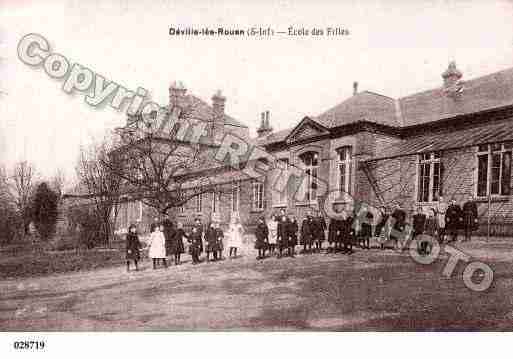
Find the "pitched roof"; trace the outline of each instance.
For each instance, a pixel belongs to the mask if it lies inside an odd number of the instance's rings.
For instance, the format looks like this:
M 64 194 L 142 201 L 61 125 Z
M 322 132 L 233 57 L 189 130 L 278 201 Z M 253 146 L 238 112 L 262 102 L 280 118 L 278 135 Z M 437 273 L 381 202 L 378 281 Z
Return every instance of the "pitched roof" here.
M 195 95 L 188 94 L 185 96 L 189 102 L 192 104 L 192 116 L 197 119 L 204 120 L 208 120 L 212 119 L 214 115 L 212 106 L 206 102 Z M 230 116 L 225 113 L 224 118 L 225 125 L 233 126 L 237 127 L 248 128 L 248 126 Z
M 511 121 L 502 121 L 497 123 L 477 126 L 449 132 L 439 132 L 409 138 L 399 143 L 395 143 L 384 150 L 380 150 L 380 153 L 371 159 L 371 161 L 428 152 L 466 147 L 489 143 L 503 142 L 513 140 L 513 127 Z
M 513 105 L 513 68 L 501 71 L 477 78 L 461 82 L 462 86 L 459 93 L 454 96 L 448 96 L 444 91 L 443 87 L 410 95 L 399 99 L 404 126 L 411 126 L 453 117 L 460 115 L 464 115 L 509 105 Z
M 392 98 L 368 91 L 364 91 L 356 94 L 339 104 L 318 116 L 313 118 L 317 122 L 326 127 L 331 128 L 352 123 L 363 120 L 380 124 L 391 126 L 400 126 L 401 124 L 396 107 L 396 101 Z
M 440 87 L 430 90 L 417 93 L 397 99 L 392 98 L 368 91 L 360 92 L 316 117 L 312 117 L 313 120 L 328 128 L 333 128 L 357 122 L 363 120 L 397 128 L 409 127 L 460 116 L 513 105 L 513 68 L 504 70 L 470 80 L 460 81 L 451 88 Z M 260 142 L 265 145 L 282 141 L 292 132 L 293 128 L 271 134 Z
M 283 141 L 295 128 L 296 127 L 292 127 L 283 130 L 277 131 L 272 133 L 267 136 L 261 138 L 257 138 L 256 140 L 259 145 L 265 145 L 269 144 Z

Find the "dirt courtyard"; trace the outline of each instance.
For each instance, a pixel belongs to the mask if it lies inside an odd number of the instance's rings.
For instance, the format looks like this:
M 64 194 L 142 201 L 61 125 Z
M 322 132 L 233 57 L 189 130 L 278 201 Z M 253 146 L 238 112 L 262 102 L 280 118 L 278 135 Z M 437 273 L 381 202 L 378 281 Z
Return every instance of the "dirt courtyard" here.
M 366 330 L 378 331 L 409 330 L 423 331 L 442 330 L 513 330 L 513 242 L 509 239 L 495 239 L 489 242 L 478 240 L 456 246 L 475 260 L 486 262 L 494 271 L 493 285 L 485 292 L 474 292 L 465 287 L 462 277 L 463 265 L 458 265 L 451 278 L 441 275 L 448 258 L 447 254 L 441 256 L 433 265 L 422 265 L 413 261 L 406 252 L 356 249 L 354 255 L 326 254 L 299 255 L 295 258 L 270 258 L 257 262 L 252 251 L 247 248 L 240 258 L 192 266 L 188 255 L 181 266 L 152 270 L 149 261 L 143 262 L 141 271 L 127 273 L 124 266 L 80 272 L 14 280 L 0 281 L 0 331 L 85 331 L 105 330 L 128 331 L 161 330 L 165 331 L 184 330 L 339 330 L 343 331 Z

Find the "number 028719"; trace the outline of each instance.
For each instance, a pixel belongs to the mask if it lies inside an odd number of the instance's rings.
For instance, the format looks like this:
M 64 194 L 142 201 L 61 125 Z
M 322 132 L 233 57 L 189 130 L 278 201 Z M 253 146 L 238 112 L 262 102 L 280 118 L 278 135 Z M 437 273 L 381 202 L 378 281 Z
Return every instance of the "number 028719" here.
M 14 341 L 13 346 L 15 350 L 43 350 L 45 347 L 45 342 L 43 341 Z

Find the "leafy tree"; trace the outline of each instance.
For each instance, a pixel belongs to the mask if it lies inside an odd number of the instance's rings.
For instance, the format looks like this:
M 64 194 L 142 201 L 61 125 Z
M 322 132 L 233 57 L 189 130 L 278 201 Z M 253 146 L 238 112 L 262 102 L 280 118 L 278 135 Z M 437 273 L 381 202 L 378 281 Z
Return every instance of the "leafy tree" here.
M 42 240 L 47 240 L 55 233 L 58 211 L 58 195 L 53 191 L 50 188 L 46 182 L 43 182 L 37 186 L 32 205 L 32 217 L 37 231 Z

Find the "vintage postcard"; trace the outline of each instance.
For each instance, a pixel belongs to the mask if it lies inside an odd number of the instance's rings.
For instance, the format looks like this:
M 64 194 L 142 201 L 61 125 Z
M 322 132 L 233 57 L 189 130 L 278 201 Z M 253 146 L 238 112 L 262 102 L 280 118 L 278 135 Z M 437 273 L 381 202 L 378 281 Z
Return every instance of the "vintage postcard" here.
M 281 1 L 245 2 L 118 0 L 96 1 L 59 0 L 3 1 L 0 6 L 0 330 L 13 337 L 0 352 L 35 352 L 49 350 L 49 337 L 23 333 L 128 332 L 310 332 L 365 332 L 369 339 L 378 332 L 456 332 L 511 331 L 513 327 L 513 171 L 513 1 Z M 258 349 L 263 338 L 256 335 L 250 341 Z M 305 337 L 293 344 L 300 350 Z

